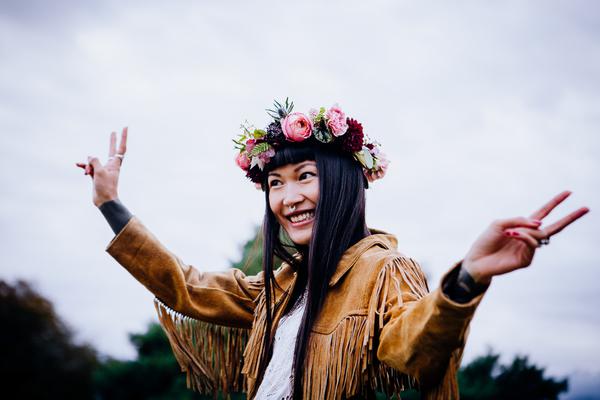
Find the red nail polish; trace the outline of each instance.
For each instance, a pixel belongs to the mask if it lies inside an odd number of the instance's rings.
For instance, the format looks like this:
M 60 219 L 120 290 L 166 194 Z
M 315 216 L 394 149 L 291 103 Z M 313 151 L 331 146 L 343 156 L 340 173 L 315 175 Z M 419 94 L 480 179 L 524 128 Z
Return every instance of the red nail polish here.
M 515 231 L 511 232 L 513 236 L 520 236 L 519 232 Z

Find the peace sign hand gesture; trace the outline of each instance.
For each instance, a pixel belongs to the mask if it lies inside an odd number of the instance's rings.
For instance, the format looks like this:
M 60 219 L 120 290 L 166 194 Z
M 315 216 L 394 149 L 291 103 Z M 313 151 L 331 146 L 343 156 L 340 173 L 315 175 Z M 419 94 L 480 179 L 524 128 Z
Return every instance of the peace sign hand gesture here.
M 586 207 L 580 208 L 552 224 L 542 228 L 542 220 L 572 193 L 566 190 L 556 196 L 528 218 L 520 217 L 494 221 L 476 240 L 465 257 L 462 266 L 477 282 L 485 284 L 489 283 L 492 277 L 513 271 L 530 265 L 537 248 L 544 244 L 549 244 L 549 238 L 559 232 L 567 226 L 584 215 L 590 210 Z
M 120 170 L 126 150 L 127 134 L 126 126 L 122 131 L 120 144 L 117 153 L 116 146 L 116 133 L 112 132 L 110 137 L 109 152 L 109 156 L 107 161 L 103 166 L 97 157 L 88 156 L 87 163 L 76 163 L 77 166 L 85 170 L 85 175 L 90 175 L 93 181 L 93 203 L 98 207 L 107 201 L 117 199 L 118 197 L 118 181 Z

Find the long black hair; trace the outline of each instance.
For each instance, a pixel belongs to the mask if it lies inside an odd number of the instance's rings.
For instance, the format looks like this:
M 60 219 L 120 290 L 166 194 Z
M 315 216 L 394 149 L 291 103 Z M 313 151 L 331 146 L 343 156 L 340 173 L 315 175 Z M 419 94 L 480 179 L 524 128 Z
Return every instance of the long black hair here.
M 276 284 L 273 273 L 274 255 L 288 263 L 297 271 L 297 283 L 290 303 L 308 288 L 305 309 L 299 329 L 294 354 L 293 367 L 294 381 L 293 394 L 294 399 L 302 399 L 303 375 L 304 366 L 311 329 L 319 314 L 327 294 L 328 284 L 344 252 L 351 246 L 369 234 L 365 220 L 365 189 L 369 186 L 361 167 L 352 157 L 329 147 L 323 146 L 290 144 L 284 148 L 280 149 L 267 165 L 263 187 L 265 191 L 266 207 L 263 225 L 263 267 L 267 310 L 266 317 L 266 326 L 261 363 L 262 376 L 272 353 L 274 288 Z M 269 205 L 269 191 L 266 176 L 269 171 L 284 165 L 301 162 L 307 160 L 316 161 L 319 183 L 319 197 L 316 209 L 310 242 L 308 246 L 294 246 L 282 240 L 281 227 Z M 299 261 L 293 255 L 298 251 L 302 256 Z

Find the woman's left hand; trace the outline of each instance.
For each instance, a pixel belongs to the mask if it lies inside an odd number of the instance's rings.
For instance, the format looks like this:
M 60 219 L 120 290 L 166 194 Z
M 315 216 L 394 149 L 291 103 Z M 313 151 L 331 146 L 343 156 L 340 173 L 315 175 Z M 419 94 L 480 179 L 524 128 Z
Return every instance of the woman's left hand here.
M 541 208 L 532 214 L 529 218 L 519 217 L 494 221 L 477 239 L 465 257 L 462 265 L 475 281 L 485 284 L 489 283 L 493 276 L 507 273 L 530 265 L 537 248 L 543 244 L 547 244 L 548 239 L 585 214 L 590 210 L 585 206 L 571 213 L 554 223 L 542 228 L 542 221 L 552 210 L 569 196 L 572 192 L 566 191 L 556 196 Z

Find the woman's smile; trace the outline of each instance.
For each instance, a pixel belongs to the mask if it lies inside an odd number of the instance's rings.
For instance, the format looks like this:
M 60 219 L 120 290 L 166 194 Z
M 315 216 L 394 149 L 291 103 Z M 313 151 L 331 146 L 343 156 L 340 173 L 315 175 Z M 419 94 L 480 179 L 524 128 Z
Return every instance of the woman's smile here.
M 297 227 L 306 225 L 314 220 L 314 216 L 315 216 L 314 210 L 310 210 L 306 211 L 303 211 L 292 215 L 287 217 L 291 222 L 293 227 Z

